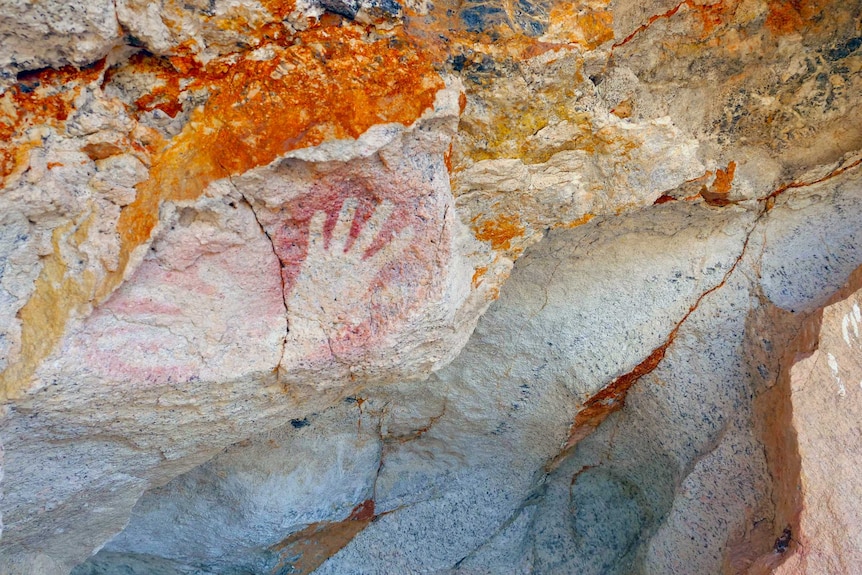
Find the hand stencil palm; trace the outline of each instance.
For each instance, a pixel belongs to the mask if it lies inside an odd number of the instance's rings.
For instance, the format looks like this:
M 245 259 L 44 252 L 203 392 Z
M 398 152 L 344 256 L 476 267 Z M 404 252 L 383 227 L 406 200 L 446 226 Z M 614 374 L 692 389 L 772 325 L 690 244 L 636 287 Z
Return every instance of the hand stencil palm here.
M 309 221 L 307 254 L 288 301 L 289 330 L 284 359 L 292 358 L 296 360 L 316 354 L 309 347 L 331 342 L 346 328 L 354 327 L 369 319 L 371 307 L 368 298 L 369 289 L 384 267 L 398 258 L 413 237 L 412 227 L 391 236 L 377 252 L 369 256 L 368 251 L 378 238 L 393 210 L 392 203 L 383 202 L 364 225 L 354 242 L 350 245 L 350 232 L 356 216 L 357 201 L 346 200 L 341 210 L 328 243 L 324 231 L 327 213 L 319 210 Z M 285 361 L 285 367 L 290 367 L 290 361 Z

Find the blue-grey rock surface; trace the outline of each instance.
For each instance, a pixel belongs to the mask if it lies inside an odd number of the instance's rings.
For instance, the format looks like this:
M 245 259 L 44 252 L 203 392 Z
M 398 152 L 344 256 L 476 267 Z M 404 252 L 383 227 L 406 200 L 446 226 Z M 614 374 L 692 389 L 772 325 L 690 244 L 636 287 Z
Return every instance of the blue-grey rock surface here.
M 568 230 L 553 231 L 519 260 L 498 301 L 486 312 L 459 358 L 426 381 L 373 388 L 329 410 L 231 448 L 208 463 L 139 499 L 128 527 L 75 575 L 96 575 L 123 568 L 145 574 L 151 555 L 170 560 L 176 573 L 278 572 L 279 557 L 271 552 L 278 542 L 314 523 L 342 523 L 360 503 L 373 499 L 375 518 L 312 572 L 319 574 L 392 574 L 739 573 L 772 548 L 776 526 L 771 477 L 752 402 L 776 381 L 776 366 L 757 363 L 761 353 L 780 348 L 787 320 L 779 314 L 768 332 L 752 316 L 793 308 L 797 327 L 807 311 L 822 304 L 862 261 L 853 246 L 862 240 L 862 225 L 854 216 L 862 206 L 862 179 L 857 171 L 786 195 L 768 211 L 675 202 Z M 565 448 L 573 418 L 585 401 L 664 346 L 664 358 L 629 389 L 623 405 L 576 445 Z M 809 257 L 789 259 L 787 248 Z

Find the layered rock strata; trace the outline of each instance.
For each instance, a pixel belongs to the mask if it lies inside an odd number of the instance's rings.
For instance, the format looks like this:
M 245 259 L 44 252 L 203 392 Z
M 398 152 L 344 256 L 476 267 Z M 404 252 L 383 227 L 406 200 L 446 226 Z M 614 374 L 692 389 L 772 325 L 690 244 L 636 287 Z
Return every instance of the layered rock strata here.
M 16 3 L 0 17 L 0 380 L 3 455 L 1 573 L 669 573 L 850 572 L 857 507 L 846 492 L 825 512 L 814 503 L 853 480 L 825 460 L 854 455 L 854 344 L 860 319 L 846 283 L 860 263 L 862 5 L 849 3 L 743 0 L 664 2 L 260 2 Z

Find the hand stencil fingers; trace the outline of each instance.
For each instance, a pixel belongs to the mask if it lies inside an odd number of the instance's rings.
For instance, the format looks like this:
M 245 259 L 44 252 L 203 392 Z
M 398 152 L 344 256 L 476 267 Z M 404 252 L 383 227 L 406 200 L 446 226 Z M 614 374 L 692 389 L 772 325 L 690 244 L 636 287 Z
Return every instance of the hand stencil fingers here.
M 349 198 L 343 202 L 337 215 L 322 209 L 315 211 L 308 222 L 307 255 L 292 283 L 292 293 L 288 304 L 290 345 L 285 348 L 298 348 L 294 354 L 299 360 L 309 348 L 331 350 L 333 340 L 342 345 L 364 345 L 364 329 L 352 329 L 367 322 L 374 326 L 373 306 L 368 305 L 373 290 L 383 290 L 384 301 L 401 302 L 411 297 L 402 272 L 410 279 L 416 273 L 407 267 L 420 254 L 408 251 L 423 228 L 414 223 L 396 232 L 397 226 L 404 226 L 398 207 L 388 200 L 375 206 L 364 199 Z M 359 205 L 372 211 L 356 221 Z M 357 233 L 353 241 L 350 234 L 355 224 Z M 324 235 L 328 225 L 332 225 L 331 234 Z M 376 252 L 365 257 L 373 247 Z
M 309 222 L 308 233 L 308 257 L 313 257 L 314 254 L 322 254 L 324 251 L 324 228 L 327 217 L 326 211 L 317 211 L 313 216 Z
M 408 227 L 393 235 L 385 245 L 366 261 L 369 268 L 375 270 L 375 274 L 381 270 L 391 261 L 397 261 L 402 257 L 403 253 L 413 240 L 415 233 L 412 227 Z
M 357 250 L 360 255 L 364 255 L 374 242 L 380 232 L 384 227 L 394 209 L 393 203 L 384 200 L 375 210 L 372 215 L 364 225 L 353 249 Z
M 349 240 L 350 231 L 353 223 L 358 202 L 354 198 L 345 200 L 339 213 L 338 219 L 333 229 L 329 244 L 329 251 L 334 254 L 343 254 Z

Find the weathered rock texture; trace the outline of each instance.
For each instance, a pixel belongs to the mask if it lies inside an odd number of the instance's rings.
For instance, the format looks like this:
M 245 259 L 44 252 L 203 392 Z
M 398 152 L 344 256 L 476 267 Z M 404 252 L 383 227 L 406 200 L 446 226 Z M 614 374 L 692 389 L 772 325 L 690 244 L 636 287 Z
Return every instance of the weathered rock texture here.
M 792 423 L 798 446 L 798 456 L 794 469 L 795 489 L 787 489 L 788 510 L 795 513 L 780 543 L 782 548 L 791 549 L 795 552 L 776 572 L 789 573 L 854 572 L 862 559 L 862 544 L 856 534 L 856 526 L 860 524 L 859 489 L 853 471 L 860 452 L 859 421 L 859 405 L 862 386 L 858 354 L 860 318 L 860 275 L 857 271 L 848 285 L 832 298 L 832 304 L 806 322 L 795 343 L 801 354 L 783 381 L 785 401 L 792 408 Z
M 6 2 L 0 18 L 0 432 L 4 452 L 0 573 L 275 574 L 852 573 L 860 559 L 857 478 L 859 363 L 858 267 L 862 264 L 862 4 L 808 0 L 622 1 L 362 0 L 59 3 Z

